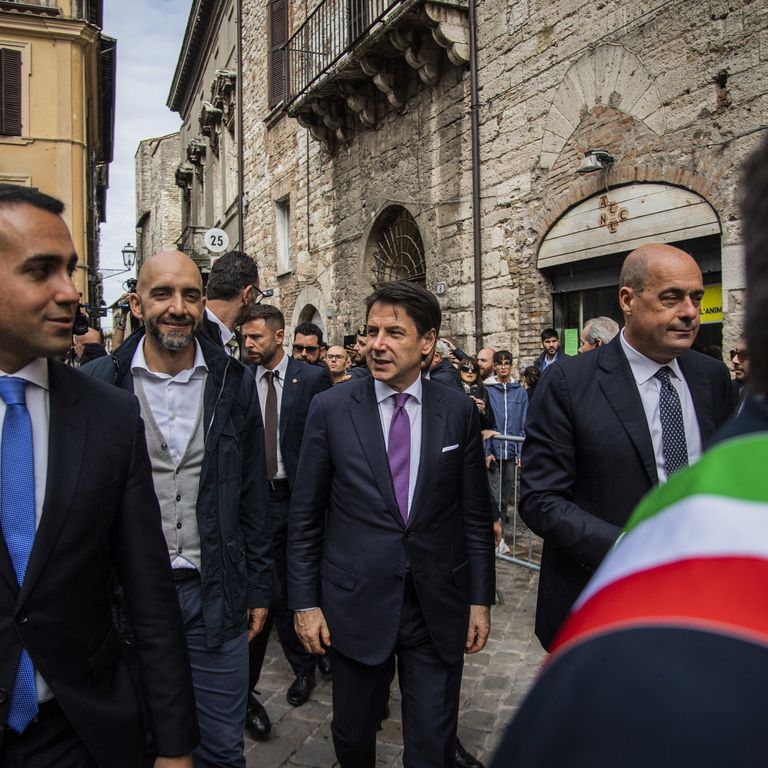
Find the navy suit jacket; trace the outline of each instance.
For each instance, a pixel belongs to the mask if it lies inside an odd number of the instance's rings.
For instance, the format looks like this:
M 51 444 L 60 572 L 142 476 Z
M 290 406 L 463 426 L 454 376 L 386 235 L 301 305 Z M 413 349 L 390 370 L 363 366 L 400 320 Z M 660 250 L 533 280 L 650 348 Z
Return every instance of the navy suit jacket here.
M 310 403 L 315 395 L 331 387 L 331 383 L 327 370 L 322 366 L 312 365 L 289 357 L 283 389 L 280 408 L 279 437 L 282 458 L 291 489 L 295 486 L 300 450 Z M 255 376 L 257 366 L 251 365 L 251 370 Z
M 520 515 L 533 531 L 544 539 L 536 619 L 536 633 L 546 649 L 577 597 L 614 542 L 638 501 L 658 482 L 655 457 L 642 402 L 618 336 L 613 341 L 578 357 L 562 359 L 545 370 L 531 403 L 526 423 L 522 462 Z M 677 358 L 693 399 L 704 447 L 732 412 L 730 378 L 724 363 L 689 350 Z
M 97 764 L 106 768 L 132 768 L 144 764 L 144 728 L 139 697 L 133 686 L 112 621 L 111 598 L 114 574 L 123 586 L 125 602 L 135 633 L 144 693 L 158 754 L 170 756 L 190 752 L 197 744 L 197 725 L 190 669 L 180 610 L 177 599 L 137 401 L 132 395 L 50 360 L 50 418 L 47 481 L 43 509 L 23 584 L 19 588 L 4 540 L 0 535 L 0 694 L 0 723 L 5 723 L 22 643 Z
M 494 603 L 495 585 L 492 516 L 476 406 L 464 393 L 423 379 L 421 448 L 419 472 L 407 526 L 403 522 L 395 498 L 372 376 L 340 385 L 317 396 L 311 404 L 299 464 L 299 481 L 293 491 L 289 516 L 289 547 L 288 598 L 292 609 L 321 607 L 329 626 L 333 646 L 344 655 L 370 666 L 384 662 L 394 649 L 403 602 L 405 569 L 409 564 L 420 603 L 434 647 L 447 664 L 463 658 L 470 604 L 487 605 Z

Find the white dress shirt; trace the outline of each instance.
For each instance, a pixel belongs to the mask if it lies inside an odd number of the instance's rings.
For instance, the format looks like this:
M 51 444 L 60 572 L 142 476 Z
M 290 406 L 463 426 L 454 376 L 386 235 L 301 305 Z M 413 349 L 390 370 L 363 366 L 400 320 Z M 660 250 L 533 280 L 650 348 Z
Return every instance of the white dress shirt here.
M 663 484 L 667 479 L 663 450 L 659 400 L 661 387 L 661 383 L 655 376 L 656 372 L 664 366 L 635 350 L 626 340 L 623 328 L 620 335 L 620 341 L 632 371 L 643 406 L 651 437 L 656 463 L 659 482 Z M 701 455 L 702 445 L 700 430 L 691 393 L 676 358 L 666 365 L 671 370 L 670 381 L 678 394 L 681 406 L 686 440 L 689 465 L 695 463 Z
M 44 358 L 37 358 L 16 373 L 8 374 L 0 370 L 0 376 L 10 375 L 25 380 L 31 384 L 25 388 L 26 405 L 29 413 L 32 427 L 34 474 L 35 498 L 35 531 L 39 527 L 45 498 L 48 457 L 50 406 L 48 361 Z M 53 698 L 52 692 L 36 669 L 35 679 L 38 704 Z M 5 418 L 6 404 L 0 397 L 0 446 L 2 441 L 2 426 Z
M 408 516 L 410 512 L 419 471 L 421 447 L 422 417 L 422 379 L 419 375 L 415 382 L 403 391 L 410 395 L 405 404 L 405 409 L 410 421 L 411 448 L 410 455 L 408 504 Z M 390 426 L 394 411 L 394 395 L 398 394 L 397 390 L 378 380 L 374 380 L 374 387 L 385 444 L 387 451 Z
M 183 370 L 174 376 L 149 369 L 144 353 L 145 338 L 141 339 L 131 362 L 131 371 L 134 377 L 139 378 L 154 419 L 168 446 L 170 456 L 174 464 L 178 464 L 183 456 L 191 438 L 198 415 L 197 408 L 208 368 L 205 362 L 199 343 L 195 340 L 195 357 L 192 368 Z
M 287 475 L 283 461 L 280 442 L 280 428 L 281 406 L 288 364 L 288 357 L 285 353 L 281 360 L 272 370 L 262 365 L 257 366 L 255 374 L 263 424 L 266 424 L 265 415 L 265 407 L 268 388 L 266 373 L 271 370 L 278 375 L 273 377 L 277 402 L 277 472 L 274 479 L 285 479 Z
M 228 328 L 207 306 L 205 309 L 206 316 L 218 326 L 222 344 L 229 355 L 232 356 L 232 350 L 227 345 L 230 340 L 235 336 L 235 333 Z
M 180 462 L 192 437 L 198 414 L 198 409 L 208 369 L 199 344 L 195 339 L 195 356 L 192 368 L 183 370 L 174 376 L 162 372 L 152 371 L 148 367 L 144 353 L 145 338 L 142 338 L 131 361 L 131 374 L 140 380 L 145 396 L 153 417 L 166 442 L 171 460 L 176 464 Z M 172 568 L 193 568 L 194 566 L 181 556 L 177 556 L 171 562 Z

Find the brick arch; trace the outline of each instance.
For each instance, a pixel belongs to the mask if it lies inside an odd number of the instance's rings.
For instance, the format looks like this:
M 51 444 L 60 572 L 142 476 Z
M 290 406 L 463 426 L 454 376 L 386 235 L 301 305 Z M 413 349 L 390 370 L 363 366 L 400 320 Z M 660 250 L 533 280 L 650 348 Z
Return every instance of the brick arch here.
M 545 169 L 551 168 L 564 147 L 585 116 L 597 105 L 609 106 L 622 111 L 641 121 L 656 135 L 665 133 L 665 120 L 663 108 L 654 77 L 635 53 L 620 45 L 604 44 L 582 55 L 568 70 L 556 91 L 549 112 L 543 136 L 538 166 Z

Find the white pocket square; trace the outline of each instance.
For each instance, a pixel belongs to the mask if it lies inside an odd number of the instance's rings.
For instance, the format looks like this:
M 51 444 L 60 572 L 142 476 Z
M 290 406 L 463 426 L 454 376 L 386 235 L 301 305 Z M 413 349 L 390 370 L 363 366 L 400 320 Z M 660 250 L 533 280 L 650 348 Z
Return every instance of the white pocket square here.
M 442 448 L 442 453 L 445 453 L 456 449 L 459 448 L 459 444 L 456 444 L 448 446 Z

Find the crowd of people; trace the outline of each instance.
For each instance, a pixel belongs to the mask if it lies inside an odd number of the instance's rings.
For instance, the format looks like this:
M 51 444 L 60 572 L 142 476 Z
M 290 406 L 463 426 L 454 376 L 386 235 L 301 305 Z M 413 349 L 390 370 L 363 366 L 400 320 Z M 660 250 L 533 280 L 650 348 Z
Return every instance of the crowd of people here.
M 298 324 L 289 343 L 282 310 L 263 301 L 256 261 L 236 250 L 216 260 L 205 284 L 194 262 L 181 251 L 161 251 L 142 265 L 128 305 L 141 326 L 108 354 L 94 329 L 73 341 L 72 324 L 80 300 L 71 279 L 77 260 L 60 202 L 34 189 L 0 184 L 0 270 L 9 299 L 0 306 L 0 724 L 0 766 L 244 767 L 244 732 L 267 739 L 273 724 L 256 690 L 272 628 L 294 675 L 285 697 L 296 708 L 308 701 L 318 674 L 333 681 L 333 745 L 341 768 L 375 768 L 377 732 L 389 711 L 389 693 L 396 671 L 401 692 L 405 766 L 480 766 L 457 739 L 463 658 L 486 646 L 495 596 L 495 552 L 520 479 L 519 515 L 543 541 L 535 632 L 552 659 L 501 747 L 497 765 L 647 765 L 654 753 L 637 747 L 638 728 L 675 730 L 680 702 L 716 693 L 690 643 L 709 644 L 734 658 L 727 675 L 759 678 L 767 663 L 764 621 L 728 605 L 729 588 L 741 589 L 739 605 L 766 606 L 763 586 L 747 600 L 749 567 L 759 576 L 768 548 L 752 541 L 751 560 L 726 569 L 715 619 L 684 602 L 700 571 L 654 573 L 653 590 L 630 592 L 620 577 L 629 562 L 644 563 L 641 532 L 669 506 L 685 508 L 696 484 L 717 495 L 718 462 L 729 461 L 740 477 L 765 454 L 766 343 L 768 144 L 752 162 L 745 208 L 748 308 L 744 335 L 730 355 L 734 378 L 721 360 L 694 352 L 704 280 L 695 259 L 679 248 L 654 242 L 637 248 L 624 259 L 617 299 L 624 325 L 605 317 L 590 318 L 581 329 L 579 355 L 567 356 L 553 327 L 542 330 L 540 357 L 525 366 L 507 349 L 482 348 L 471 356 L 441 336 L 441 306 L 427 289 L 404 280 L 380 285 L 365 300 L 363 324 L 341 343 L 326 343 L 319 325 Z M 741 764 L 751 764 L 762 737 L 763 697 L 752 691 L 729 701 L 741 740 Z M 661 566 L 685 555 L 661 535 L 644 539 Z M 728 485 L 729 492 L 764 508 L 768 492 L 752 480 Z M 622 721 L 623 701 L 634 696 L 647 708 L 643 727 Z M 663 710 L 642 686 L 657 671 Z M 655 664 L 634 671 L 631 656 L 651 650 Z M 698 622 L 694 640 L 679 631 L 682 615 Z M 720 635 L 755 646 L 741 656 Z M 622 737 L 637 753 L 617 759 Z M 724 524 L 717 502 L 708 501 L 712 519 Z M 611 676 L 601 670 L 604 651 L 612 654 Z M 685 665 L 684 685 L 674 678 L 674 665 Z M 601 739 L 601 718 L 611 722 L 609 739 Z M 738 442 L 746 432 L 757 433 L 746 450 Z M 718 752 L 699 749 L 697 765 Z M 595 681 L 588 709 L 581 694 Z M 673 626 L 666 647 L 657 638 Z

